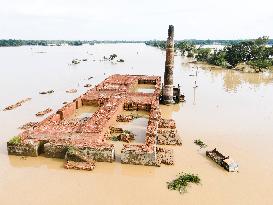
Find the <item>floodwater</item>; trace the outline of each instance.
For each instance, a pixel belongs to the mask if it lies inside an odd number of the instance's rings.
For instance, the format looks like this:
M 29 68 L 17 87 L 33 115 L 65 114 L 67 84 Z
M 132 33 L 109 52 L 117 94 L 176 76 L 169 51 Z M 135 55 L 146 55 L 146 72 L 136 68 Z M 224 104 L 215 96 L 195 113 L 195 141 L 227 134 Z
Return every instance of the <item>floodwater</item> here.
M 237 205 L 262 204 L 273 205 L 273 78 L 272 74 L 243 74 L 236 71 L 198 68 L 179 56 L 175 56 L 175 83 L 180 85 L 186 97 L 186 103 L 173 106 L 161 106 L 164 117 L 171 117 L 176 120 L 178 129 L 182 137 L 183 143 L 182 147 L 174 147 L 175 159 L 175 166 L 150 167 L 119 164 L 119 154 L 122 143 L 115 143 L 117 154 L 117 161 L 113 163 L 97 163 L 94 171 L 90 172 L 63 169 L 63 160 L 56 159 L 7 156 L 6 141 L 19 132 L 18 127 L 27 122 L 41 120 L 46 116 L 38 118 L 35 113 L 49 107 L 55 111 L 65 103 L 88 90 L 83 86 L 87 83 L 95 85 L 109 75 L 116 73 L 159 75 L 164 76 L 164 52 L 156 48 L 148 47 L 143 44 L 99 44 L 101 45 L 74 47 L 34 47 L 0 48 L 1 61 L 0 66 L 0 137 L 0 202 L 4 205 L 11 204 L 32 205 L 36 204 L 43 205 L 55 204 L 59 205 L 104 204 L 205 204 L 233 204 Z M 229 155 L 239 163 L 240 173 L 229 173 L 205 157 L 205 149 L 201 150 L 193 143 L 194 139 L 201 139 L 208 145 L 208 149 L 216 148 Z M 189 172 L 198 174 L 201 179 L 201 185 L 191 185 L 186 193 L 181 195 L 176 191 L 167 190 L 166 182 L 175 178 L 179 172 Z M 12 111 L 1 111 L 5 107 L 27 97 L 32 97 L 31 101 Z M 125 63 L 113 63 L 100 60 L 104 57 L 114 53 L 125 60 Z M 69 65 L 74 58 L 83 59 L 87 57 L 88 61 L 75 65 Z M 39 92 L 53 89 L 55 93 L 41 96 Z M 78 93 L 68 94 L 65 90 L 76 88 Z
M 74 114 L 70 116 L 70 119 L 81 119 L 89 117 L 87 118 L 89 118 L 97 111 L 99 107 L 93 106 L 84 106 L 80 107 L 80 108 L 76 110 Z

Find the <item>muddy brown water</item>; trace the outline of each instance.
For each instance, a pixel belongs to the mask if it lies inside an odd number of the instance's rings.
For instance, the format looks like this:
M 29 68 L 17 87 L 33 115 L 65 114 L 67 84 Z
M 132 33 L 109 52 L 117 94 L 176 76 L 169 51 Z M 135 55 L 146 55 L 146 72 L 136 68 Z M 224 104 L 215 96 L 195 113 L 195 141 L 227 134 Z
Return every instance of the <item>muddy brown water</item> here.
M 63 169 L 63 160 L 50 159 L 42 157 L 34 158 L 29 157 L 25 158 L 7 155 L 6 141 L 19 132 L 18 127 L 29 121 L 39 121 L 46 117 L 36 118 L 35 113 L 49 107 L 56 111 L 66 101 L 68 102 L 88 89 L 83 86 L 88 83 L 95 85 L 109 75 L 116 73 L 159 75 L 164 76 L 164 52 L 155 48 L 148 47 L 143 44 L 99 44 L 101 45 L 74 47 L 34 47 L 0 48 L 1 61 L 0 66 L 0 137 L 0 204 L 42 205 L 55 204 L 61 205 L 88 204 L 232 204 L 273 204 L 273 92 L 273 74 L 245 74 L 228 70 L 206 69 L 198 68 L 179 56 L 175 56 L 175 83 L 180 85 L 186 97 L 186 103 L 173 106 L 160 106 L 164 117 L 171 117 L 175 119 L 183 141 L 183 146 L 174 148 L 176 161 L 174 166 L 151 167 L 127 165 L 120 164 L 119 153 L 123 143 L 116 142 L 117 161 L 113 163 L 97 163 L 95 170 L 91 172 L 68 170 Z M 209 145 L 208 149 L 216 148 L 232 157 L 239 163 L 240 173 L 229 173 L 205 157 L 205 149 L 201 150 L 193 143 L 194 139 L 200 139 Z M 202 184 L 189 186 L 187 193 L 181 195 L 175 191 L 169 191 L 166 186 L 166 182 L 174 178 L 180 172 L 190 172 L 200 175 Z M 3 108 L 27 97 L 32 97 L 31 101 L 12 111 L 2 112 Z M 125 63 L 113 63 L 99 60 L 114 53 L 125 60 Z M 88 61 L 75 65 L 70 65 L 73 58 L 83 59 L 87 57 Z M 39 95 L 39 92 L 53 89 L 55 93 L 48 95 Z M 78 89 L 77 93 L 68 94 L 64 91 L 74 88 Z M 140 120 L 139 125 L 145 125 L 145 120 Z M 197 76 L 189 76 L 195 74 L 197 69 Z M 95 77 L 88 80 L 91 76 Z

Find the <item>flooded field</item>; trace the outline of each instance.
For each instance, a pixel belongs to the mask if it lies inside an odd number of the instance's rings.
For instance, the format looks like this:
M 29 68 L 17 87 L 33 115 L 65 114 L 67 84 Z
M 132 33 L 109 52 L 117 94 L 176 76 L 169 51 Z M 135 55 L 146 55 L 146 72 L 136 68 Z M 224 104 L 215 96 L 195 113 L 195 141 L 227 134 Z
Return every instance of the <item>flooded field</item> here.
M 175 151 L 175 166 L 150 167 L 129 165 L 122 165 L 119 158 L 113 163 L 97 163 L 96 170 L 89 172 L 63 169 L 63 160 L 45 158 L 41 156 L 36 158 L 26 157 L 7 156 L 6 141 L 20 132 L 19 127 L 29 121 L 39 121 L 47 117 L 36 117 L 34 114 L 49 107 L 55 111 L 88 89 L 84 85 L 88 84 L 95 85 L 114 73 L 131 74 L 164 75 L 165 52 L 142 44 L 101 44 L 92 46 L 68 47 L 34 47 L 0 48 L 0 55 L 2 60 L 0 64 L 0 137 L 0 204 L 42 205 L 55 204 L 61 205 L 88 204 L 236 204 L 273 204 L 273 96 L 273 74 L 248 74 L 235 71 L 211 69 L 198 67 L 179 56 L 175 56 L 174 82 L 180 85 L 186 97 L 186 102 L 175 106 L 161 106 L 163 117 L 175 119 L 184 144 L 180 147 L 169 146 Z M 209 149 L 217 148 L 235 159 L 239 164 L 240 173 L 229 173 L 205 157 L 205 149 L 201 150 L 192 142 L 196 139 L 200 139 L 206 143 Z M 179 172 L 191 172 L 199 175 L 201 179 L 201 185 L 193 185 L 188 189 L 188 193 L 182 194 L 167 189 L 166 182 L 172 180 Z M 132 126 L 124 125 L 126 129 L 137 132 L 136 143 L 144 141 L 146 118 L 139 118 L 132 122 Z M 1 111 L 7 106 L 28 97 L 33 98 L 21 106 L 11 111 Z M 108 61 L 103 61 L 103 56 L 109 57 L 113 53 L 126 61 L 121 63 L 112 63 Z M 90 110 L 83 108 L 75 117 L 83 117 L 91 115 L 97 108 Z M 71 65 L 71 60 L 76 59 L 88 59 L 76 65 Z M 150 92 L 153 88 L 144 86 L 138 89 L 142 92 Z M 119 153 L 122 146 L 122 142 L 115 142 L 116 152 Z M 55 90 L 52 94 L 40 95 L 40 91 Z M 65 93 L 70 89 L 77 89 L 77 93 Z

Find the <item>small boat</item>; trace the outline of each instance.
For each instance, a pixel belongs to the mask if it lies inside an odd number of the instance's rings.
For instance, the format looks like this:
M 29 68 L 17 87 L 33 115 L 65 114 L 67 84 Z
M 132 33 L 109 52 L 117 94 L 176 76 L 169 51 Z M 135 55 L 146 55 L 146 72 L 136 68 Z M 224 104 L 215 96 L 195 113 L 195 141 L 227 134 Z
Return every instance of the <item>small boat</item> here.
M 216 148 L 211 151 L 206 151 L 206 155 L 218 164 L 224 168 L 228 171 L 230 172 L 234 172 L 238 171 L 239 167 L 239 165 L 232 159 L 228 156 L 226 156 L 222 154 L 218 151 L 217 152 Z

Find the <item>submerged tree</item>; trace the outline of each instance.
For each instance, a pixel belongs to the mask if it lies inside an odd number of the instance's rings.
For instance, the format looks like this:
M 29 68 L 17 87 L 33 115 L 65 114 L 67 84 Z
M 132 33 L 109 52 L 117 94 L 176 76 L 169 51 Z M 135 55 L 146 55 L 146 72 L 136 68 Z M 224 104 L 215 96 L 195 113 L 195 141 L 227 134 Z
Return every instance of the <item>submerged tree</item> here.
M 192 42 L 186 41 L 182 41 L 178 43 L 176 43 L 175 47 L 180 50 L 182 56 L 183 54 L 183 57 L 186 53 L 188 57 L 193 57 L 196 49 L 195 46 Z
M 197 49 L 197 53 L 196 57 L 197 61 L 202 61 L 207 62 L 210 56 L 211 50 L 210 48 L 201 48 L 201 47 Z

